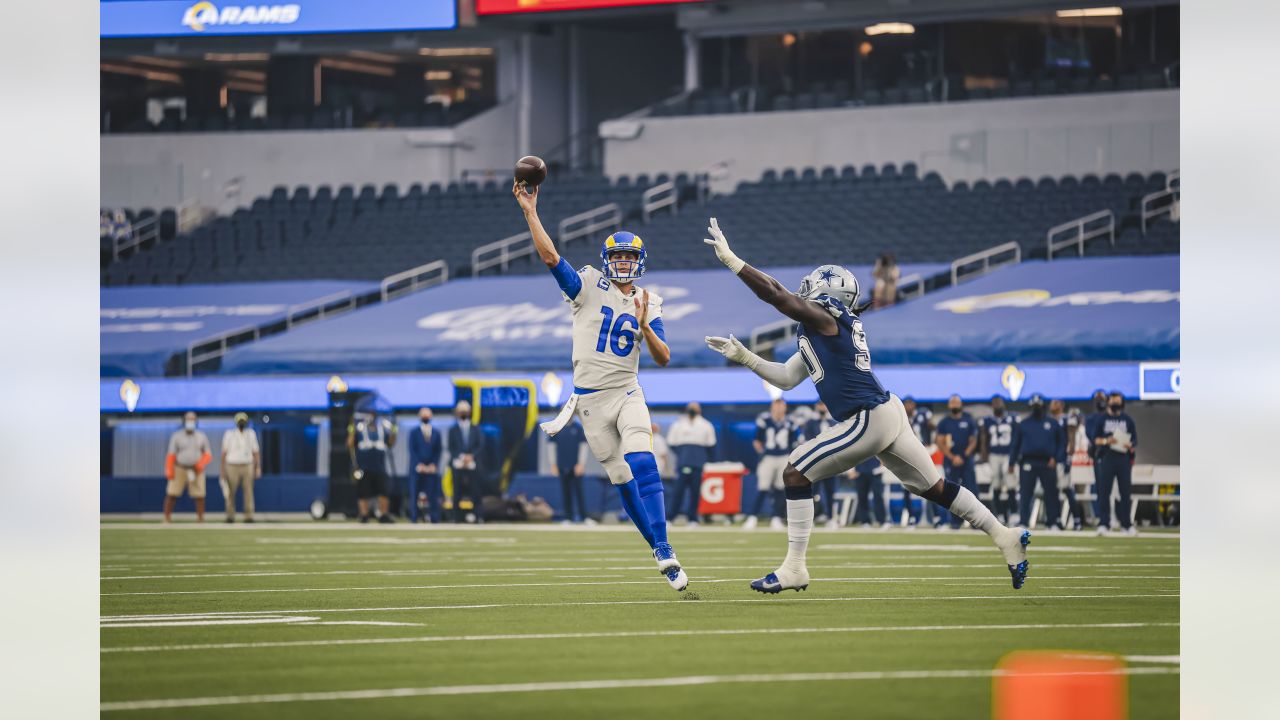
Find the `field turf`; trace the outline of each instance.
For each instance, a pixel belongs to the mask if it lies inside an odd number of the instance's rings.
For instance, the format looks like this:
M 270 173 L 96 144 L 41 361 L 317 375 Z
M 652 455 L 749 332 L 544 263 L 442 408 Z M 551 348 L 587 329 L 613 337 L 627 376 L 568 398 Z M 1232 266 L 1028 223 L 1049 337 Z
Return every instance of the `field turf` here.
M 101 708 L 105 717 L 258 718 L 562 718 L 745 717 L 990 718 L 992 668 L 1010 650 L 1042 648 L 1126 656 L 1132 719 L 1178 716 L 1179 542 L 1176 536 L 1108 537 L 1036 534 L 1031 549 L 1032 574 L 1024 590 L 1013 591 L 998 552 L 977 532 L 815 530 L 810 549 L 811 588 L 769 597 L 749 591 L 747 582 L 774 568 L 786 550 L 784 532 L 674 528 L 672 542 L 693 581 L 680 595 L 665 585 L 638 534 L 629 528 L 366 526 L 332 523 L 248 526 L 103 524 L 101 534 Z

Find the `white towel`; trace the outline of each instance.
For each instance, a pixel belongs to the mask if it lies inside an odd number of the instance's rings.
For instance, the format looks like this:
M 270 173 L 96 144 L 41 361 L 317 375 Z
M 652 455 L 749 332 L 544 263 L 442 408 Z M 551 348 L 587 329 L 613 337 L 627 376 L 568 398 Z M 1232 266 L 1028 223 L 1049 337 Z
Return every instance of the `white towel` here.
M 558 415 L 552 420 L 548 422 L 541 423 L 539 427 L 551 437 L 553 437 L 566 427 L 572 419 L 575 411 L 579 396 L 575 393 L 570 395 L 569 399 L 562 408 Z

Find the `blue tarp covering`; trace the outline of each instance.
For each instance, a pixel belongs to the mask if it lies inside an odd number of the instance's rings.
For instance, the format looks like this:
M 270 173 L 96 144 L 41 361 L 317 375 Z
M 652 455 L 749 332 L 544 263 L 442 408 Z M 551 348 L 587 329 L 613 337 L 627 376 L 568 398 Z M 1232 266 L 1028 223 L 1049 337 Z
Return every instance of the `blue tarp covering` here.
M 293 282 L 103 288 L 100 292 L 100 374 L 105 377 L 136 376 L 163 376 L 167 359 L 176 354 L 185 353 L 190 343 L 213 337 L 228 331 L 271 323 L 283 319 L 291 306 L 303 305 L 347 290 L 356 295 L 376 289 L 376 285 L 361 281 L 299 281 Z
M 1024 263 L 868 316 L 865 321 L 873 364 L 1170 360 L 1178 359 L 1180 348 L 1179 256 L 1072 259 Z
M 240 374 L 560 369 L 570 367 L 571 324 L 569 307 L 549 273 L 526 276 L 459 280 L 380 305 L 374 306 L 236 348 L 223 359 L 222 372 Z M 675 367 L 722 366 L 723 358 L 705 347 L 704 336 L 732 332 L 744 337 L 755 327 L 782 319 L 775 310 L 756 299 L 737 277 L 724 270 L 650 272 L 640 285 L 664 297 L 663 314 L 666 337 Z M 798 287 L 801 277 L 813 268 L 771 268 L 767 270 L 790 288 Z M 902 265 L 903 276 L 918 272 L 926 277 L 946 269 L 946 265 Z M 854 267 L 867 295 L 871 291 L 870 267 Z M 653 365 L 646 352 L 643 363 Z

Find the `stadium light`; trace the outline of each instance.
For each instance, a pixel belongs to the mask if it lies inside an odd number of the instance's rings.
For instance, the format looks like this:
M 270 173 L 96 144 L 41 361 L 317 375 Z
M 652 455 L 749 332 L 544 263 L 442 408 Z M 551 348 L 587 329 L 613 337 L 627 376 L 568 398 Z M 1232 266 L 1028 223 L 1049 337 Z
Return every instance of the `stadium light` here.
M 1104 17 L 1117 16 L 1121 16 L 1123 12 L 1122 8 L 1113 6 L 1111 7 L 1104 7 L 1062 10 L 1058 10 L 1056 14 L 1058 18 Z
M 908 23 L 894 22 L 884 22 L 865 27 L 864 32 L 868 35 L 872 36 L 884 34 L 913 34 L 915 30 L 914 26 Z

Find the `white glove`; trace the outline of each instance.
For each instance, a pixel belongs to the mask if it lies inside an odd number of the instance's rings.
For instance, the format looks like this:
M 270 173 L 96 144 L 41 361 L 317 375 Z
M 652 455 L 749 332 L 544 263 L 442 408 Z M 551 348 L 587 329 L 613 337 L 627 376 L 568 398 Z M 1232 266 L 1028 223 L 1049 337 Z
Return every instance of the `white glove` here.
M 712 336 L 705 337 L 705 341 L 710 348 L 721 354 L 728 359 L 753 369 L 760 358 L 746 348 L 742 343 L 731 334 L 728 338 Z
M 712 246 L 721 262 L 733 272 L 738 275 L 746 263 L 730 250 L 727 240 L 718 226 L 717 219 L 713 217 L 707 230 L 712 239 L 704 239 L 704 243 Z

